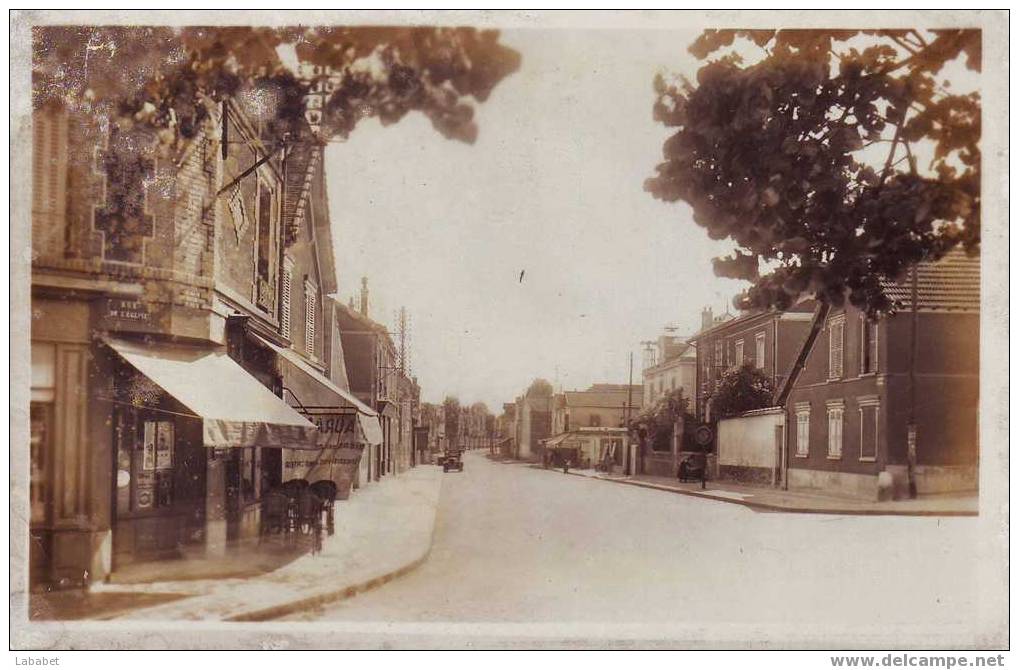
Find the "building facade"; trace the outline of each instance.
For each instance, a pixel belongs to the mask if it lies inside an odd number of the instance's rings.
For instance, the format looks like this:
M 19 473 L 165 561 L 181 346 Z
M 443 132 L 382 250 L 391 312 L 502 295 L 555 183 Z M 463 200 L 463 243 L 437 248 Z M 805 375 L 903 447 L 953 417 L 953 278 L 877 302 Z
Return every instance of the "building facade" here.
M 734 317 L 713 317 L 710 309 L 702 312 L 702 330 L 690 339 L 696 346 L 697 376 L 696 393 L 691 409 L 700 421 L 707 422 L 716 420 L 711 408 L 711 399 L 717 384 L 726 370 L 750 362 L 763 371 L 777 389 L 787 377 L 808 331 L 815 306 L 813 301 L 803 301 L 784 312 L 772 311 L 750 312 Z
M 817 312 L 819 329 L 800 372 L 790 386 L 786 403 L 788 487 L 814 489 L 873 499 L 880 493 L 906 497 L 911 477 L 918 494 L 977 489 L 979 357 L 979 260 L 956 250 L 937 263 L 922 263 L 917 270 L 917 310 L 913 312 L 911 280 L 887 285 L 888 294 L 902 305 L 895 315 L 873 322 L 852 305 Z M 910 438 L 909 423 L 915 424 L 915 438 Z
M 211 122 L 181 148 L 163 152 L 154 133 L 139 125 L 124 127 L 100 113 L 81 114 L 54 107 L 36 109 L 33 118 L 31 469 L 30 576 L 32 583 L 85 584 L 108 577 L 119 565 L 178 554 L 186 546 L 224 552 L 231 541 L 257 531 L 261 492 L 284 477 L 284 452 L 321 449 L 316 421 L 296 410 L 284 394 L 290 357 L 312 363 L 316 405 L 352 415 L 358 441 L 364 439 L 357 407 L 342 396 L 341 350 L 330 348 L 328 316 L 321 314 L 321 286 L 330 280 L 321 273 L 307 273 L 312 280 L 302 304 L 312 303 L 312 318 L 295 309 L 284 282 L 289 255 L 295 267 L 319 251 L 301 250 L 305 237 L 328 228 L 328 214 L 319 229 L 307 220 L 319 146 L 295 145 L 286 153 L 274 150 L 239 102 L 231 100 L 209 108 Z M 285 326 L 314 323 L 298 338 Z

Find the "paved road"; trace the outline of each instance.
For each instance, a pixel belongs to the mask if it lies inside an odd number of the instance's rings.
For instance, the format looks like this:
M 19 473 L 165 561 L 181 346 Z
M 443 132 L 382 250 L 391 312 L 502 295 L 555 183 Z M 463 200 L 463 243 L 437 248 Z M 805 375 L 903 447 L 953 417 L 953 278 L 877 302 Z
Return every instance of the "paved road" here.
M 404 622 L 617 622 L 716 626 L 720 623 L 844 627 L 848 630 L 893 630 L 898 627 L 954 630 L 972 620 L 977 579 L 971 566 L 978 525 L 974 518 L 865 517 L 761 513 L 739 506 L 588 479 L 523 466 L 492 463 L 480 454 L 467 455 L 464 473 L 445 474 L 433 551 L 427 563 L 409 575 L 376 590 L 290 619 Z

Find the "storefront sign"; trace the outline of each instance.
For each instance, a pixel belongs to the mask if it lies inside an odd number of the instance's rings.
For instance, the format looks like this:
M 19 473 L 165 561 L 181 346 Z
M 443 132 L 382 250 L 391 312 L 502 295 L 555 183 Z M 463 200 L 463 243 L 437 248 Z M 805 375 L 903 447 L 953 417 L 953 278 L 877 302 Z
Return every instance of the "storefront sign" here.
M 154 470 L 156 465 L 156 444 L 157 422 L 147 421 L 144 424 L 143 449 L 143 470 L 148 471 Z
M 156 448 L 155 459 L 155 469 L 160 470 L 172 469 L 173 465 L 174 437 L 174 426 L 172 422 L 164 421 L 160 421 L 157 426 Z

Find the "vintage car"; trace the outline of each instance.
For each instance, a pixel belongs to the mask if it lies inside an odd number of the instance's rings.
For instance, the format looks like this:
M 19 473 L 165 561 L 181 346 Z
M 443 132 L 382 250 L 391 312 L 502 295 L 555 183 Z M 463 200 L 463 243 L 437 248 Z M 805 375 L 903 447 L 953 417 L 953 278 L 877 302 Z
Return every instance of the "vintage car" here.
M 458 452 L 447 452 L 442 459 L 443 472 L 448 472 L 451 470 L 455 470 L 461 472 L 463 471 L 463 462 L 461 453 L 457 451 Z

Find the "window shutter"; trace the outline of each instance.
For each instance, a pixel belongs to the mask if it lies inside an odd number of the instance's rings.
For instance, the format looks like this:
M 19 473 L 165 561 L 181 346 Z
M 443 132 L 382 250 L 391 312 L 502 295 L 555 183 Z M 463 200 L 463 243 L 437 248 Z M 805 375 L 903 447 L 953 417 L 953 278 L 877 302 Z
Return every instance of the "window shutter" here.
M 282 334 L 290 340 L 291 334 L 291 297 L 292 291 L 293 269 L 292 263 L 289 259 L 285 259 L 284 264 L 284 270 L 282 275 L 281 288 L 280 322 L 281 326 Z
M 829 351 L 829 378 L 841 378 L 843 371 L 843 346 L 844 322 L 841 320 L 831 323 L 829 331 L 830 342 Z
M 305 350 L 308 355 L 314 357 L 316 353 L 315 348 L 316 315 L 317 295 L 317 289 L 314 285 L 306 284 L 306 297 Z

